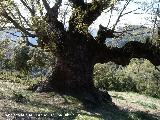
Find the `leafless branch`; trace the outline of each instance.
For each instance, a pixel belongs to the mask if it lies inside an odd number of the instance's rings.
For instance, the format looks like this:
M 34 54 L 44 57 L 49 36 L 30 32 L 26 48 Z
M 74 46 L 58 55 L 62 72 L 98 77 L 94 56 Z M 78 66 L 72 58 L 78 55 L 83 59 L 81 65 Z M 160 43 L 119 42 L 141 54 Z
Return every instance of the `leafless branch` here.
M 127 12 L 121 15 L 121 17 L 128 14 L 138 10 L 139 9 L 141 8 L 137 8 L 137 9 Z
M 137 30 L 142 28 L 146 28 L 146 27 L 142 25 L 136 28 L 129 29 L 123 30 L 119 32 L 115 31 L 113 32 L 119 34 L 118 37 L 123 37 L 125 35 L 123 34 L 127 34 L 134 35 L 131 33 L 127 33 L 129 32 L 133 32 L 131 31 Z M 142 33 L 139 33 L 140 36 Z M 137 35 L 138 35 L 138 34 L 137 33 Z
M 107 26 L 107 29 L 109 25 L 112 17 L 113 10 L 113 6 L 112 4 L 110 11 L 111 9 L 111 12 Z
M 22 36 L 14 34 L 16 33 L 6 31 L 5 33 L 9 34 L 15 37 L 29 37 L 24 35 Z
M 76 7 L 80 6 L 83 7 L 85 5 L 84 0 L 69 0 L 69 2 L 72 2 Z
M 115 23 L 112 28 L 112 30 L 115 30 L 115 28 L 120 20 L 120 19 L 123 15 L 123 11 L 124 12 L 131 1 L 132 0 L 128 0 L 121 11 Z
M 16 9 L 20 19 L 22 18 L 24 20 L 25 24 L 29 26 L 30 28 L 30 26 L 27 20 L 26 19 L 21 13 L 19 9 L 16 4 L 13 4 L 15 8 Z
M 35 12 L 34 9 L 30 8 L 27 4 L 26 1 L 22 0 L 20 0 L 23 5 L 29 10 L 32 16 L 35 16 Z

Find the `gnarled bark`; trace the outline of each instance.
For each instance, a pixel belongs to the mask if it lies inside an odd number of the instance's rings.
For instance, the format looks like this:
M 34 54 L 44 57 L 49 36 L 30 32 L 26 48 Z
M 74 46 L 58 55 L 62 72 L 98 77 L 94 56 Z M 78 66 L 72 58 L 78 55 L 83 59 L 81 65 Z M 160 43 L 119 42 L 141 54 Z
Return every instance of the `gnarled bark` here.
M 69 93 L 86 101 L 88 101 L 95 104 L 100 103 L 103 101 L 111 101 L 111 97 L 108 94 L 98 90 L 95 88 L 93 80 L 93 71 L 95 63 L 95 53 L 92 45 L 95 45 L 87 42 L 90 42 L 84 39 L 90 39 L 86 37 L 88 36 L 83 36 L 83 34 L 76 33 L 78 34 L 72 34 L 69 38 L 70 43 L 66 44 L 62 50 L 63 51 L 57 51 L 57 57 L 55 70 L 53 72 L 46 81 L 40 82 L 39 86 L 34 86 L 34 90 L 39 91 L 37 92 L 50 91 L 57 91 L 61 93 L 65 93 L 67 94 Z

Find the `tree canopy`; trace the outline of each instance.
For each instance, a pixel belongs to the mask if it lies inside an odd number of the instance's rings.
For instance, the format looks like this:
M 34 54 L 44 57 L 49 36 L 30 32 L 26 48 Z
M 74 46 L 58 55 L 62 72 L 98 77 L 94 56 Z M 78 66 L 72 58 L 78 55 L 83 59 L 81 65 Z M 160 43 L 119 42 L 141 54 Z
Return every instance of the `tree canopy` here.
M 102 62 L 113 61 L 118 64 L 128 64 L 130 58 L 135 57 L 139 57 L 137 58 L 143 57 L 149 59 L 153 64 L 158 65 L 159 63 L 159 59 L 155 59 L 159 51 L 159 47 L 153 45 L 149 42 L 145 44 L 137 42 L 130 42 L 128 43 L 120 49 L 120 48 L 113 49 L 109 48 L 104 45 L 106 38 L 114 38 L 119 37 L 114 34 L 116 33 L 115 28 L 119 21 L 121 17 L 134 11 L 135 10 L 124 13 L 124 11 L 129 3 L 133 0 L 126 0 L 122 10 L 121 10 L 116 22 L 111 29 L 100 25 L 98 30 L 97 37 L 94 38 L 88 31 L 90 25 L 107 9 L 112 12 L 115 6 L 118 1 L 112 0 L 93 0 L 88 2 L 83 0 L 71 0 L 67 1 L 59 0 L 50 1 L 44 0 L 3 0 L 0 4 L 0 18 L 1 30 L 14 28 L 18 31 L 22 32 L 22 36 L 25 37 L 38 38 L 37 42 L 40 47 L 49 49 L 53 52 L 57 47 L 63 46 L 71 42 L 77 42 L 75 41 L 65 40 L 62 38 L 67 38 L 69 33 L 74 33 L 79 32 L 82 36 L 86 36 L 87 40 L 92 47 L 97 50 L 97 53 L 99 53 L 97 62 Z M 59 20 L 59 15 L 62 19 L 62 15 L 65 20 L 67 12 L 69 12 L 67 7 L 65 10 L 61 10 L 61 6 L 64 1 L 66 6 L 71 7 L 70 11 L 71 15 L 68 22 L 69 26 L 66 30 L 64 21 Z M 157 7 L 157 10 L 153 9 L 156 15 L 155 21 L 155 25 L 157 25 L 159 14 L 159 10 Z M 27 45 L 37 46 L 33 44 L 27 39 L 26 40 Z M 152 9 L 152 8 L 156 2 L 151 5 L 149 9 Z M 106 55 L 109 56 L 106 60 Z M 123 31 L 119 33 L 125 33 Z M 138 52 L 141 50 L 143 52 Z

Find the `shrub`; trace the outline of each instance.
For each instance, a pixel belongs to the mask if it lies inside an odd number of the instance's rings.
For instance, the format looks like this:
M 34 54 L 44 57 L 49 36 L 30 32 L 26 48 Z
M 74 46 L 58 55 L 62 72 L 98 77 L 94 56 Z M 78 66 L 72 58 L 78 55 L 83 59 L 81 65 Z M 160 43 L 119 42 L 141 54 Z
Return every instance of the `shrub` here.
M 113 64 L 115 63 L 100 64 L 96 64 L 95 67 L 94 72 L 94 76 L 95 86 L 98 88 L 109 90 L 122 91 L 131 91 L 140 93 L 152 96 L 152 97 L 156 97 L 160 98 L 160 71 L 156 70 L 154 66 L 147 60 L 141 59 L 132 59 L 129 65 L 125 67 L 123 67 Z

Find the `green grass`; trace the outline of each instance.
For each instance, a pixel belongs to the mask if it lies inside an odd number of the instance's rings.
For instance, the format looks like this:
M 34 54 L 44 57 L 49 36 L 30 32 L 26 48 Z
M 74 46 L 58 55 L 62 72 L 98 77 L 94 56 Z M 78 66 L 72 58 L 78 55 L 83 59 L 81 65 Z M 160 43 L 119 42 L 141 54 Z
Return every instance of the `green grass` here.
M 19 83 L 27 85 L 30 85 L 28 86 L 38 83 L 41 79 L 41 77 L 34 77 L 36 78 L 29 77 L 29 79 L 27 79 L 27 75 L 23 75 L 18 72 L 14 72 L 2 70 L 1 72 L 0 70 L 0 79 L 4 80 L 4 81 L 8 80 L 7 81 L 15 83 Z
M 117 94 L 113 95 L 115 96 L 111 96 L 113 97 L 121 100 L 125 100 L 125 98 L 124 97 Z
M 136 103 L 145 107 L 145 108 L 156 109 L 157 109 L 157 106 L 153 103 L 148 103 L 141 101 L 137 100 L 139 101 L 133 102 Z
M 63 120 L 117 120 L 159 120 L 160 118 L 160 113 L 157 111 L 160 111 L 160 100 L 150 97 L 142 95 L 136 93 L 126 92 L 118 92 L 110 91 L 109 93 L 112 97 L 114 103 L 106 103 L 101 106 L 84 106 L 83 103 L 76 98 L 66 95 L 60 95 L 57 93 L 52 92 L 48 93 L 38 93 L 30 91 L 27 90 L 27 85 L 22 82 L 17 83 L 17 82 L 10 80 L 5 79 L 0 79 L 0 118 L 1 120 L 5 120 L 6 118 L 5 112 L 6 113 L 32 113 L 33 116 L 31 117 L 33 120 L 38 117 L 39 114 L 43 120 L 44 119 L 48 120 L 51 116 L 53 120 L 58 120 L 56 119 Z M 45 114 L 40 114 L 40 113 L 44 113 Z M 18 119 L 18 115 L 17 118 L 15 119 Z

